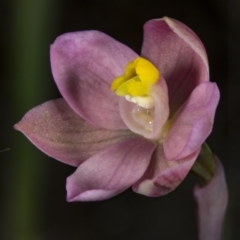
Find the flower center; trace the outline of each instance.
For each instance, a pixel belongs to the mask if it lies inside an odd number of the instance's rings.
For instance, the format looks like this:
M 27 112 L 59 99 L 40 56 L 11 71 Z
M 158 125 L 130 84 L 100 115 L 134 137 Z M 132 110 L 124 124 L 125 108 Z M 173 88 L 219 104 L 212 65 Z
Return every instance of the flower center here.
M 156 83 L 157 83 L 160 77 L 160 74 L 157 68 L 150 62 L 144 58 L 138 57 L 133 61 L 129 63 L 126 67 L 124 75 L 121 76 L 114 79 L 111 85 L 111 91 L 115 91 L 116 95 L 125 97 L 126 101 L 132 102 L 145 109 L 154 109 L 154 102 L 152 98 L 149 94 L 151 86 Z

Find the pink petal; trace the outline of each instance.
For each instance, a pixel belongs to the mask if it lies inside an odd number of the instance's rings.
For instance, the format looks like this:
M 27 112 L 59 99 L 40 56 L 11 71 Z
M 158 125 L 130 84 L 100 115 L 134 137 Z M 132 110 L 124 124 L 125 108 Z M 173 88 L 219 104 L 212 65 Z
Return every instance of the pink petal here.
M 211 181 L 205 187 L 196 186 L 194 190 L 194 197 L 197 202 L 198 206 L 198 218 L 199 236 L 199 240 L 221 240 L 222 230 L 225 213 L 227 207 L 228 199 L 228 193 L 223 167 L 220 161 L 216 157 L 216 171 Z
M 219 99 L 219 91 L 216 83 L 206 82 L 199 85 L 192 93 L 188 100 L 184 104 L 177 112 L 172 120 L 171 127 L 169 131 L 163 144 L 166 157 L 169 160 L 174 160 L 186 157 L 187 156 L 198 149 L 209 135 L 212 129 L 216 109 Z
M 75 166 L 79 166 L 79 164 L 102 149 L 122 140 L 134 136 L 129 130 L 106 130 L 93 126 L 82 119 L 68 106 L 64 99 L 56 99 L 45 103 L 34 108 L 27 113 L 19 123 L 13 127 L 25 134 L 28 139 L 42 151 L 48 155 L 62 162 Z
M 156 146 L 155 143 L 146 140 L 142 138 L 137 138 L 118 143 L 107 149 L 102 151 L 90 158 L 77 168 L 76 172 L 67 179 L 67 197 L 68 201 L 92 201 L 108 199 L 120 193 L 128 188 L 140 178 L 148 167 L 152 154 Z
M 185 25 L 176 20 L 165 17 L 161 19 L 149 20 L 144 26 L 144 38 L 142 50 L 142 56 L 150 60 L 159 70 L 167 82 L 169 93 L 169 101 L 171 116 L 182 105 L 189 96 L 195 87 L 202 82 L 209 80 L 208 63 L 206 52 L 204 47 L 200 40 L 194 32 Z
M 156 150 L 153 155 L 150 165 L 147 170 L 141 178 L 141 179 L 136 182 L 133 186 L 133 190 L 138 193 L 141 194 L 152 197 L 157 197 L 165 195 L 174 190 L 184 179 L 192 167 L 201 149 L 199 149 L 190 155 L 184 158 L 180 159 L 176 161 L 168 161 L 165 156 L 162 145 L 160 145 Z
M 149 126 L 148 121 L 141 121 L 143 122 L 138 121 L 134 114 L 134 110 L 138 107 L 136 104 L 129 102 L 123 98 L 120 101 L 120 113 L 123 120 L 128 128 L 132 131 L 149 139 L 159 139 L 161 136 L 163 127 L 167 120 L 169 115 L 168 96 L 168 91 L 167 86 L 165 81 L 162 77 L 157 85 L 152 86 L 151 92 L 150 94 L 154 101 L 155 106 L 154 109 L 154 118 L 152 127 L 151 131 L 148 126 Z
M 64 98 L 72 109 L 87 121 L 97 126 L 108 129 L 124 129 L 126 127 L 120 117 L 118 109 L 118 98 L 110 89 L 110 85 L 114 78 L 123 74 L 126 66 L 129 62 L 136 58 L 137 54 L 127 47 L 101 32 L 93 31 L 85 31 L 81 32 L 69 33 L 59 36 L 51 47 L 51 59 L 52 73 L 60 91 Z

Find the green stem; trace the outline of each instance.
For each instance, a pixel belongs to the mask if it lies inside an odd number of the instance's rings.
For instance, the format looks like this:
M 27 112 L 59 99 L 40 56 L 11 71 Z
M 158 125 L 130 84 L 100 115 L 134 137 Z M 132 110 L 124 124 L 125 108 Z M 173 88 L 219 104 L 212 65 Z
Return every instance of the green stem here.
M 202 145 L 202 147 L 201 151 L 191 170 L 193 173 L 197 175 L 200 181 L 200 184 L 204 186 L 205 185 L 211 180 L 213 176 L 215 171 L 216 165 L 214 158 L 214 156 L 206 142 Z
M 8 44 L 7 55 L 8 84 L 9 99 L 11 104 L 13 123 L 16 123 L 29 109 L 45 100 L 50 91 L 48 81 L 51 82 L 51 75 L 47 71 L 49 63 L 49 45 L 52 40 L 47 40 L 49 36 L 48 30 L 53 30 L 55 15 L 54 1 L 44 0 L 35 1 L 29 0 L 11 1 L 11 9 L 9 22 L 11 23 L 10 33 L 7 37 Z M 30 240 L 39 238 L 39 234 L 41 227 L 44 214 L 42 210 L 44 197 L 44 182 L 46 170 L 42 156 L 21 134 L 16 132 L 12 138 L 13 143 L 17 145 L 12 151 L 5 181 L 8 185 L 5 196 L 4 218 L 6 223 L 4 230 L 4 239 L 17 240 Z

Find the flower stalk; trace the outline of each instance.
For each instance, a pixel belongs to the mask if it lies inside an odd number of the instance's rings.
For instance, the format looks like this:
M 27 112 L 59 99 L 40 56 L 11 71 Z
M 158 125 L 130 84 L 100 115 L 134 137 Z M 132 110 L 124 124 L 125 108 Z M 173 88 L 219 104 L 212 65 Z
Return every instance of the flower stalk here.
M 191 170 L 199 179 L 201 186 L 203 186 L 209 183 L 211 180 L 215 172 L 216 168 L 216 164 L 213 153 L 212 152 L 210 148 L 207 144 L 206 141 L 202 146 L 201 150 Z
M 8 89 L 12 113 L 14 119 L 18 118 L 25 111 L 45 98 L 49 93 L 49 88 L 47 71 L 44 71 L 47 57 L 42 50 L 48 47 L 48 41 L 49 33 L 56 29 L 55 23 L 55 19 L 58 8 L 55 6 L 55 1 L 41 0 L 42 1 L 21 0 L 23 1 L 13 0 L 9 5 L 10 9 L 9 22 L 11 26 L 7 40 L 10 47 L 7 51 L 7 69 L 9 77 L 6 82 Z M 9 188 L 5 189 L 4 200 L 4 208 L 3 213 L 5 221 L 3 231 L 4 239 L 17 239 L 30 240 L 38 238 L 41 230 L 44 215 L 42 210 L 44 195 L 44 190 L 42 178 L 42 173 L 45 172 L 45 165 L 37 151 L 19 136 L 10 135 L 12 142 L 16 144 L 10 153 L 11 157 L 8 163 L 4 178 Z M 35 161 L 30 161 L 35 158 Z
M 194 195 L 197 205 L 198 230 L 199 240 L 219 240 L 223 239 L 223 230 L 224 220 L 226 212 L 228 201 L 228 192 L 223 167 L 221 163 L 217 157 L 212 153 L 208 145 L 204 143 L 201 151 L 196 161 L 191 170 L 197 175 L 200 181 L 198 185 L 194 188 Z

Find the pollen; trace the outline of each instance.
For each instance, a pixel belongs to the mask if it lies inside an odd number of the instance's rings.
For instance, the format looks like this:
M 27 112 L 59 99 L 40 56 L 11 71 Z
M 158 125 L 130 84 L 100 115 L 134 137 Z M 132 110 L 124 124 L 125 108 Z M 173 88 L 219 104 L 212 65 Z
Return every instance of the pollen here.
M 157 68 L 148 60 L 141 57 L 139 57 L 132 61 L 126 66 L 124 75 L 120 76 L 113 80 L 111 87 L 111 91 L 115 91 L 116 95 L 126 97 L 124 98 L 128 101 L 134 102 L 140 106 L 148 108 L 153 107 L 153 101 L 149 95 L 150 87 L 158 82 L 160 78 L 160 74 Z

